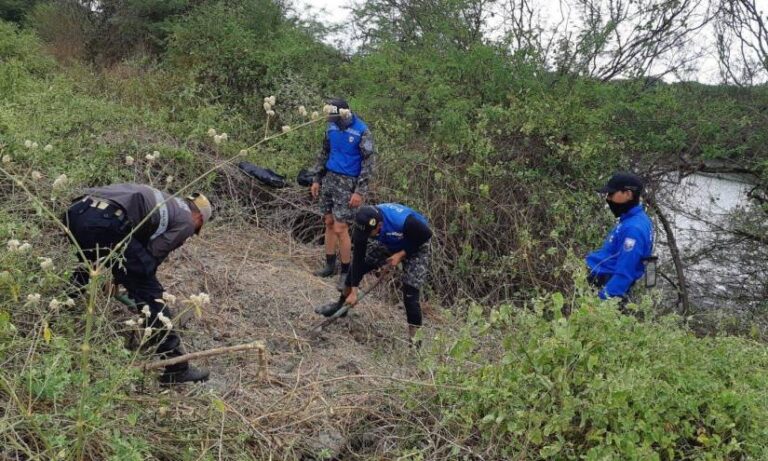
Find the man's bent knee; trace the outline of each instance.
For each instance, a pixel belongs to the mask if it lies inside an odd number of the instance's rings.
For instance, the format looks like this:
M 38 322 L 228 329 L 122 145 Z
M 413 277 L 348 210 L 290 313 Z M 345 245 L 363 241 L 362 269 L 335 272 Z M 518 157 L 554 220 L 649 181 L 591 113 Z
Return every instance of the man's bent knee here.
M 324 222 L 324 223 L 327 228 L 332 228 L 334 225 L 334 219 L 332 215 L 333 214 L 327 214 L 323 216 Z

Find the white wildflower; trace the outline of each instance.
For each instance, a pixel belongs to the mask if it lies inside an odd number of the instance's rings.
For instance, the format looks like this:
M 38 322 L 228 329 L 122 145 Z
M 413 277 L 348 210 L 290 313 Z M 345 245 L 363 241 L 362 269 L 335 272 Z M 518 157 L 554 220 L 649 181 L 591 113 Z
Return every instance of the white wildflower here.
M 172 175 L 170 175 L 166 177 L 165 181 L 166 185 L 170 185 L 173 182 L 174 178 Z
M 167 292 L 164 292 L 162 296 L 163 300 L 169 305 L 173 305 L 175 304 L 177 300 L 176 296 Z
M 227 133 L 223 133 L 220 135 L 222 139 L 223 140 L 225 141 L 228 140 L 228 135 Z
M 306 108 L 304 108 L 306 107 L 302 105 L 298 107 L 298 112 L 302 117 L 306 117 L 308 113 Z
M 274 117 L 275 115 L 275 111 L 271 110 L 269 111 L 267 111 L 268 118 L 269 117 Z
M 206 305 L 210 304 L 210 296 L 206 293 L 201 293 L 195 295 L 191 295 L 188 300 L 189 303 L 195 307 L 200 308 L 204 307 Z
M 144 316 L 148 318 L 149 317 L 151 316 L 151 312 L 150 308 L 146 305 L 144 305 L 141 311 Z
M 31 178 L 36 181 L 37 181 L 41 180 L 43 176 L 39 171 L 35 170 L 34 169 L 31 173 Z
M 218 145 L 219 143 L 220 145 L 223 140 L 221 136 L 222 135 L 215 135 L 213 138 L 214 143 Z
M 7 241 L 7 249 L 12 252 L 17 251 L 22 242 L 16 239 L 12 239 Z
M 153 163 L 156 159 L 154 155 L 150 154 L 146 154 L 145 156 L 145 160 L 150 163 Z
M 348 120 L 352 115 L 351 111 L 349 109 L 341 108 L 343 109 L 339 109 L 339 114 L 342 119 Z
M 130 327 L 134 327 L 137 326 L 138 323 L 134 319 L 130 319 L 123 322 L 126 326 Z
M 31 146 L 31 149 L 36 149 L 38 148 L 38 144 L 37 142 L 33 142 Z
M 248 154 L 248 150 L 244 149 L 243 149 L 239 151 L 239 155 L 243 156 Z
M 53 146 L 51 144 L 47 144 L 44 148 L 44 151 L 47 152 L 51 152 L 53 150 Z
M 282 132 L 285 133 L 289 132 L 291 129 L 292 128 L 288 125 L 284 125 L 283 127 L 282 125 Z
M 264 110 L 268 113 L 272 108 L 271 104 L 268 102 L 264 102 L 263 105 Z
M 160 152 L 156 150 L 157 151 L 153 151 L 153 154 L 152 154 L 155 159 L 155 160 L 159 158 L 160 156 Z
M 11 279 L 11 275 L 9 271 L 5 270 L 0 272 L 0 282 L 4 282 L 12 280 Z
M 56 299 L 55 298 L 51 300 L 49 304 L 49 309 L 53 311 L 58 311 L 62 305 L 62 303 Z
M 4 164 L 8 164 L 12 162 L 12 157 L 9 155 L 4 155 L 2 158 L 2 163 Z
M 68 307 L 74 307 L 75 305 L 75 300 L 71 298 L 68 298 L 63 304 Z
M 17 251 L 20 253 L 25 253 L 32 249 L 32 245 L 27 242 L 23 242 L 18 248 Z
M 317 111 L 313 111 L 311 115 L 311 119 L 313 120 L 317 120 L 319 117 L 319 113 Z
M 135 161 L 134 157 L 127 155 L 124 160 L 125 160 L 125 165 L 129 166 L 133 166 Z
M 333 114 L 337 114 L 339 109 L 335 106 L 328 104 L 327 104 L 323 106 L 323 113 L 327 115 Z
M 55 181 L 53 183 L 53 189 L 58 189 L 63 188 L 67 185 L 68 181 L 68 176 L 67 178 L 66 174 L 61 174 L 61 175 L 57 177 Z
M 157 317 L 158 320 L 169 330 L 173 328 L 173 325 L 170 319 L 163 314 L 165 313 L 160 312 Z
M 205 305 L 210 304 L 210 296 L 206 293 L 200 293 L 198 296 L 201 302 L 201 304 Z
M 207 135 L 210 137 L 212 137 L 216 135 L 217 133 L 215 129 L 213 128 L 209 128 L 207 132 Z
M 41 299 L 41 295 L 38 293 L 35 293 L 27 295 L 27 303 L 32 305 L 36 305 L 40 303 Z
M 33 143 L 32 142 L 31 140 L 25 140 L 24 145 L 27 148 L 32 148 Z
M 266 100 L 270 105 L 274 107 L 276 104 L 276 98 L 273 94 L 273 96 L 269 96 Z
M 153 330 L 151 327 L 145 327 L 144 332 L 144 339 L 145 339 L 149 338 L 152 334 Z
M 54 268 L 54 264 L 52 259 L 47 257 L 41 257 L 40 260 L 40 265 L 41 269 L 46 270 L 51 270 Z

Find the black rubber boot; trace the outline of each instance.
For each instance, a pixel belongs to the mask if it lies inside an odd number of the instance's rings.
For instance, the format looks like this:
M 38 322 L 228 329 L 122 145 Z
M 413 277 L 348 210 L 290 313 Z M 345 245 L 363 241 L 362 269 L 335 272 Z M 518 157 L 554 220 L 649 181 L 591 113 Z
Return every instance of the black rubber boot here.
M 188 382 L 203 382 L 208 380 L 210 372 L 206 369 L 201 368 L 199 369 L 184 362 L 184 367 L 177 367 L 182 364 L 174 365 L 166 368 L 164 372 L 159 379 L 160 383 L 165 386 L 185 383 Z
M 167 366 L 162 374 L 159 378 L 160 383 L 164 386 L 184 383 L 189 382 L 199 382 L 208 380 L 210 372 L 206 369 L 193 367 L 187 361 L 173 365 Z M 183 356 L 186 352 L 177 335 L 172 333 L 165 342 L 158 346 L 158 351 L 164 349 L 160 354 L 161 358 L 166 359 Z M 166 347 L 172 344 L 176 344 L 175 348 L 168 350 Z
M 322 315 L 326 317 L 330 317 L 334 315 L 338 310 L 342 308 L 344 304 L 342 299 L 342 301 L 335 301 L 315 308 L 315 313 Z M 339 317 L 344 317 L 348 314 L 346 312 Z
M 340 272 L 336 287 L 339 292 L 343 292 L 345 288 L 345 286 L 346 280 L 349 274 L 349 272 Z
M 314 272 L 314 276 L 315 275 L 319 277 L 325 278 L 333 276 L 336 272 L 336 255 L 326 255 L 326 263 L 324 267 Z
M 181 341 L 179 336 L 173 331 L 169 332 L 166 330 L 158 330 L 143 343 L 141 347 L 141 351 L 151 351 L 157 354 L 169 354 L 181 347 Z M 163 358 L 171 358 L 169 356 Z

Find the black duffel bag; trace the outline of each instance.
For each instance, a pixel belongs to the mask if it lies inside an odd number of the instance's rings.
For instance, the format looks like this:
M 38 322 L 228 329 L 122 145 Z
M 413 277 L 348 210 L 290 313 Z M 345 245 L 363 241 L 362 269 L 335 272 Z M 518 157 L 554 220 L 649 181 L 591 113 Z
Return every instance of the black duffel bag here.
M 269 169 L 266 169 L 244 161 L 238 164 L 238 167 L 246 174 L 256 179 L 260 182 L 269 186 L 277 188 L 283 188 L 288 186 L 288 183 L 285 181 L 285 177 Z
M 304 168 L 299 171 L 297 178 L 297 183 L 302 186 L 311 186 L 314 181 L 315 172 L 309 169 Z

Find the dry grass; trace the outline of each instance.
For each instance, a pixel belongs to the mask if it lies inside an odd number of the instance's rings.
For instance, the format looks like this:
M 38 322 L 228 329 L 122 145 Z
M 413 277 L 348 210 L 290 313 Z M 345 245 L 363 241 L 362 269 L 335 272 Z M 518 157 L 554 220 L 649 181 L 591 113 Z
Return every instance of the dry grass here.
M 313 277 L 311 269 L 321 261 L 322 249 L 298 244 L 282 235 L 245 225 L 226 225 L 207 231 L 202 237 L 189 242 L 162 266 L 160 278 L 169 292 L 184 297 L 202 291 L 208 292 L 214 302 L 200 320 L 190 315 L 184 325 L 184 337 L 188 350 L 200 350 L 261 340 L 266 342 L 269 356 L 268 379 L 259 379 L 257 355 L 250 353 L 211 358 L 199 364 L 211 368 L 213 378 L 206 384 L 178 388 L 175 392 L 197 394 L 212 389 L 221 396 L 230 411 L 261 438 L 261 449 L 273 452 L 341 454 L 359 449 L 360 442 L 351 440 L 350 435 L 361 421 L 375 415 L 382 421 L 381 408 L 391 397 L 393 386 L 419 381 L 415 353 L 407 347 L 405 312 L 389 303 L 379 301 L 386 287 L 380 288 L 358 306 L 348 318 L 341 319 L 315 337 L 307 332 L 320 319 L 313 311 L 315 305 L 337 298 L 338 294 L 330 280 Z M 379 449 L 367 445 L 366 451 Z

